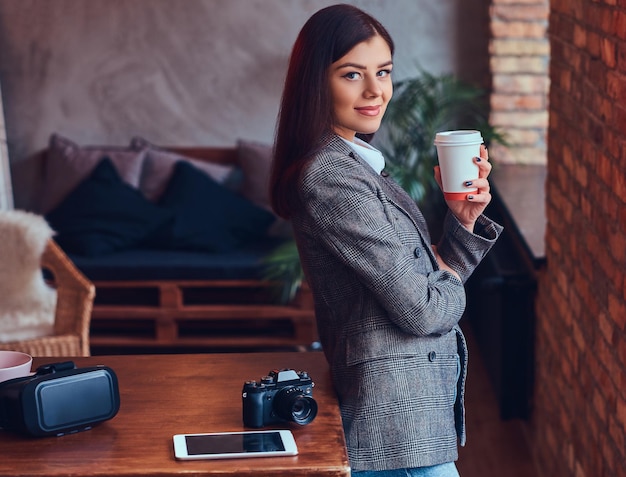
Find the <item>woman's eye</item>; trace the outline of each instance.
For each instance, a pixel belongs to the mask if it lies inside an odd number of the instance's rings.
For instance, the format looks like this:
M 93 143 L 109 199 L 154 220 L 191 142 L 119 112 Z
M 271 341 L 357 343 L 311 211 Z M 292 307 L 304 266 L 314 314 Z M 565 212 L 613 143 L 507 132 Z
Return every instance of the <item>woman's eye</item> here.
M 378 76 L 381 77 L 385 77 L 391 75 L 391 69 L 384 69 L 386 70 L 381 70 L 378 72 Z
M 361 76 L 359 72 L 350 72 L 346 74 L 343 76 L 347 79 L 352 80 L 356 80 L 360 78 Z

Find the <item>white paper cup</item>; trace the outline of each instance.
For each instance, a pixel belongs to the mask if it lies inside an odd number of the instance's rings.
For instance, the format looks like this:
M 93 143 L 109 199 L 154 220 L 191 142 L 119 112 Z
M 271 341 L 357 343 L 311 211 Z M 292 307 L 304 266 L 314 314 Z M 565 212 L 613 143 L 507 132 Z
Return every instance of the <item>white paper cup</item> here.
M 30 374 L 32 362 L 32 357 L 25 353 L 13 351 L 0 350 L 0 382 L 15 378 L 26 376 Z
M 480 156 L 480 146 L 484 141 L 479 131 L 471 130 L 454 130 L 437 133 L 434 143 L 436 147 L 441 174 L 444 197 L 448 200 L 465 200 L 468 194 L 477 192 L 477 188 L 469 188 L 464 185 L 466 181 L 478 178 L 478 167 L 472 158 Z

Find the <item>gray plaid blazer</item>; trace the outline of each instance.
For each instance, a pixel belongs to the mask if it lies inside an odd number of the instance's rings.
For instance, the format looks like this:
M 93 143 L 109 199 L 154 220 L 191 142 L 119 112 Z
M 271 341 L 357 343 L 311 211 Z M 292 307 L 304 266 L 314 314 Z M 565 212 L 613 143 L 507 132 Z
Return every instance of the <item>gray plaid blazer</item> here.
M 332 135 L 326 147 L 317 154 L 303 172 L 299 188 L 303 206 L 293 214 L 292 221 L 303 268 L 313 294 L 320 339 L 330 367 L 339 400 L 352 470 L 375 470 L 427 466 L 457 460 L 457 438 L 465 444 L 464 390 L 467 362 L 466 342 L 458 324 L 465 307 L 464 284 L 448 272 L 440 270 L 433 254 L 425 220 L 415 203 L 391 178 L 376 174 L 366 162 L 338 137 Z M 443 259 L 458 271 L 464 282 L 497 239 L 503 227 L 481 216 L 472 235 L 450 213 L 445 217 L 444 232 L 438 250 Z

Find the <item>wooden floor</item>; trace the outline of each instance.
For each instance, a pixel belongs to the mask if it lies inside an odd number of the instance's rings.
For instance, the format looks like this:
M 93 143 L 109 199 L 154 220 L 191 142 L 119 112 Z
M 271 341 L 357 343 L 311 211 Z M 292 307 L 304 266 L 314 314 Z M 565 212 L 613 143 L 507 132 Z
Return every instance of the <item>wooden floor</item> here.
M 496 396 L 487 374 L 479 349 L 473 338 L 470 328 L 466 322 L 463 330 L 467 337 L 470 357 L 466 391 L 467 435 L 467 445 L 460 449 L 457 467 L 461 477 L 540 477 L 534 466 L 523 433 L 522 422 L 518 420 L 510 420 L 504 421 L 500 419 Z

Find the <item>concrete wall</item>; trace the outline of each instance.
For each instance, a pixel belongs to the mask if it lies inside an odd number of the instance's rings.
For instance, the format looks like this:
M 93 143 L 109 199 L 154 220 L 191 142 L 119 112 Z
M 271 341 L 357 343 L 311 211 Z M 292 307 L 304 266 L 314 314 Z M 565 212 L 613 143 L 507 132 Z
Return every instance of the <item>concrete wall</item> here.
M 28 208 L 38 186 L 34 167 L 25 161 L 32 153 L 45 147 L 51 133 L 58 132 L 81 144 L 127 144 L 133 135 L 141 135 L 156 143 L 171 145 L 232 145 L 240 138 L 271 142 L 290 48 L 301 26 L 312 13 L 336 1 L 319 0 L 0 0 L 0 73 L 16 206 Z M 417 74 L 418 65 L 433 72 L 453 72 L 467 80 L 484 84 L 488 81 L 488 0 L 349 0 L 378 18 L 389 30 L 397 44 L 395 79 Z

